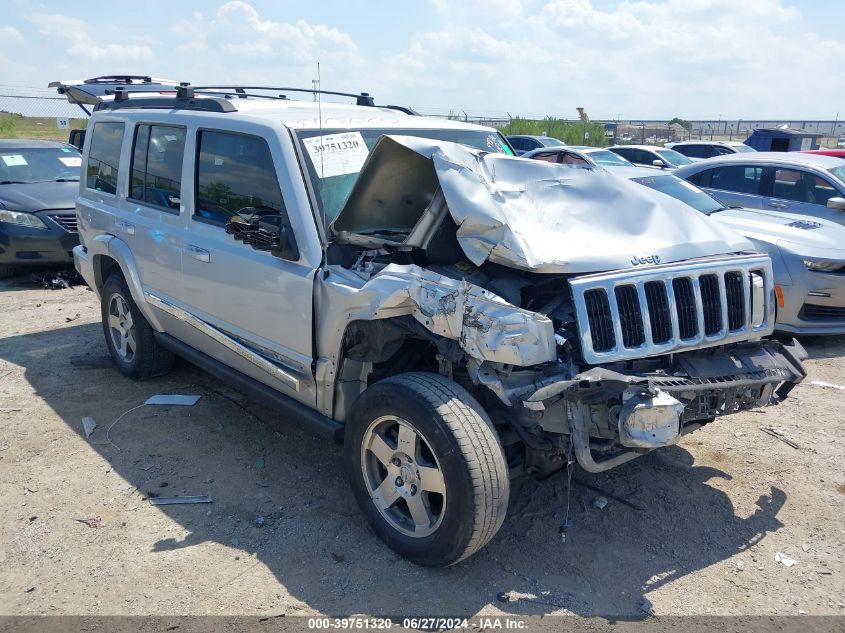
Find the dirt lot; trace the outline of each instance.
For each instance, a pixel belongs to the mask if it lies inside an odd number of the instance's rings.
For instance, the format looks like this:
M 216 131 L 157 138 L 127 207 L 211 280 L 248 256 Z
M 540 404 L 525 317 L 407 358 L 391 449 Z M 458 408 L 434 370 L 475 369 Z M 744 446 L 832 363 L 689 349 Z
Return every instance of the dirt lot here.
M 845 338 L 807 340 L 809 377 L 783 405 L 728 417 L 684 439 L 680 446 L 658 451 L 603 475 L 573 474 L 571 520 L 565 544 L 559 536 L 567 492 L 566 476 L 514 483 L 509 516 L 494 543 L 471 559 L 445 571 L 418 568 L 394 556 L 366 527 L 347 486 L 339 447 L 322 443 L 224 384 L 183 363 L 168 377 L 138 384 L 123 377 L 108 362 L 95 295 L 82 286 L 46 291 L 20 279 L 0 283 L 0 614 L 467 614 L 638 614 L 645 596 L 657 614 L 845 614 L 845 419 L 845 391 L 808 384 L 812 380 L 845 385 Z M 105 432 L 118 417 L 156 393 L 202 395 L 195 407 L 139 407 Z M 147 495 L 212 495 L 213 505 L 150 506 Z M 88 440 L 81 425 L 82 416 L 92 416 L 99 426 Z M 798 449 L 759 430 L 771 426 Z M 798 563 L 788 567 L 775 559 L 779 551 Z M 603 510 L 592 506 L 599 493 L 610 500 Z M 100 517 L 98 528 L 77 520 Z

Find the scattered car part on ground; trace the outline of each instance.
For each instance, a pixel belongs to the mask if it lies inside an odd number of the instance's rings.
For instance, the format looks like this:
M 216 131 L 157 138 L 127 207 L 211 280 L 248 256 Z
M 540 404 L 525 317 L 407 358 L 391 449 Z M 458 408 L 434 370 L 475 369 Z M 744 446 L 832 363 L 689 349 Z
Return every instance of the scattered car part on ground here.
M 172 96 L 126 95 L 99 99 L 88 132 L 85 179 L 78 202 L 82 244 L 73 250 L 77 267 L 101 299 L 103 328 L 111 355 L 121 372 L 138 380 L 166 373 L 176 353 L 332 438 L 343 437 L 351 487 L 373 530 L 393 549 L 418 564 L 443 567 L 467 558 L 491 540 L 505 519 L 512 471 L 544 476 L 576 461 L 589 472 L 602 472 L 681 438 L 717 417 L 782 399 L 804 376 L 802 346 L 761 339 L 773 331 L 775 310 L 771 261 L 740 236 L 673 200 L 598 169 L 572 169 L 509 156 L 510 148 L 494 129 L 420 117 L 372 105 L 317 104 L 280 99 L 277 87 L 264 99 L 257 88 L 185 86 Z

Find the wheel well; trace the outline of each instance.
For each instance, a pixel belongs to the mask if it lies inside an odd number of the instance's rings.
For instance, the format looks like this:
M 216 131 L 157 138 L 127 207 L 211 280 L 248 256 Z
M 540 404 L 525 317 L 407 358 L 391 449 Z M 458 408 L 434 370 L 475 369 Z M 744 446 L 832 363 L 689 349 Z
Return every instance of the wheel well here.
M 340 421 L 345 420 L 352 403 L 368 386 L 390 376 L 415 371 L 439 372 L 439 357 L 457 358 L 465 355 L 456 342 L 435 335 L 408 315 L 394 318 L 369 321 L 353 321 L 348 324 L 343 336 L 338 362 L 339 369 L 335 389 L 334 418 Z
M 115 272 L 123 276 L 123 273 L 118 262 L 114 259 L 105 255 L 96 255 L 93 260 L 93 265 L 97 290 L 101 290 L 107 279 Z

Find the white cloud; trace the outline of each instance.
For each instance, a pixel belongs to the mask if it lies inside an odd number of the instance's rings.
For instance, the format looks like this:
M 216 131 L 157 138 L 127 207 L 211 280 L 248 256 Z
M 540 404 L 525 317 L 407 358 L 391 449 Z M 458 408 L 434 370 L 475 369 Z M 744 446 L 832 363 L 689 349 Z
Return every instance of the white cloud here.
M 30 20 L 35 24 L 42 35 L 58 38 L 65 41 L 68 46 L 66 52 L 73 57 L 91 62 L 100 62 L 104 61 L 115 62 L 131 61 L 136 62 L 149 62 L 154 58 L 152 48 L 148 45 L 126 44 L 103 44 L 90 34 L 88 24 L 79 19 L 60 14 L 53 14 L 35 13 L 30 16 Z
M 310 80 L 316 73 L 316 63 L 326 64 L 335 68 L 348 70 L 359 67 L 363 62 L 356 45 L 347 33 L 325 24 L 312 24 L 302 20 L 286 22 L 264 18 L 250 3 L 234 0 L 221 5 L 210 17 L 196 11 L 187 19 L 176 23 L 172 30 L 181 37 L 182 42 L 177 48 L 177 53 L 189 55 L 202 51 L 206 54 L 193 59 L 188 63 L 190 75 L 219 79 L 221 73 L 231 73 L 231 77 L 222 77 L 240 82 L 258 80 L 266 84 L 272 77 L 293 76 L 298 82 L 310 84 Z
M 2 26 L 0 29 L 0 41 L 13 42 L 20 42 L 24 39 L 22 34 L 18 30 L 13 27 L 9 26 Z
M 317 11 L 302 2 L 277 3 L 270 0 L 216 0 L 205 9 L 192 12 L 173 0 L 144 0 L 158 16 L 166 6 L 169 26 L 152 28 L 146 20 L 126 20 L 120 3 L 108 12 L 84 7 L 51 14 L 33 3 L 39 0 L 17 0 L 20 13 L 0 26 L 0 61 L 5 75 L 1 80 L 43 84 L 58 77 L 76 77 L 128 71 L 204 83 L 226 82 L 310 87 L 319 61 L 325 89 L 370 90 L 380 103 L 392 102 L 420 108 L 504 114 L 575 116 L 575 106 L 584 106 L 593 117 L 716 117 L 834 117 L 841 101 L 839 93 L 845 81 L 845 44 L 828 26 L 811 24 L 807 7 L 796 0 L 467 0 L 430 0 L 421 6 L 396 5 L 387 19 L 385 6 L 364 3 L 343 12 Z M 831 3 L 829 23 L 845 22 L 845 5 Z M 826 28 L 831 35 L 824 36 L 815 31 Z

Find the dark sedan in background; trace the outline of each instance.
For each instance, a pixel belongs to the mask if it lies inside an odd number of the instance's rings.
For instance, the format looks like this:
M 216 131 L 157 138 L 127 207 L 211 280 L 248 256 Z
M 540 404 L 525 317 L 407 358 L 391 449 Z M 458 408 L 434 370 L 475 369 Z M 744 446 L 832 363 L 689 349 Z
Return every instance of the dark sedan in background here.
M 81 163 L 81 154 L 76 148 L 65 143 L 38 140 L 2 139 L 0 143 L 0 278 L 9 277 L 23 267 L 42 264 L 73 263 L 72 250 L 78 243 L 75 201 L 78 194 Z

